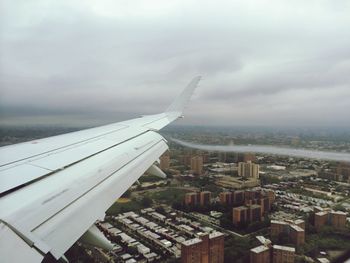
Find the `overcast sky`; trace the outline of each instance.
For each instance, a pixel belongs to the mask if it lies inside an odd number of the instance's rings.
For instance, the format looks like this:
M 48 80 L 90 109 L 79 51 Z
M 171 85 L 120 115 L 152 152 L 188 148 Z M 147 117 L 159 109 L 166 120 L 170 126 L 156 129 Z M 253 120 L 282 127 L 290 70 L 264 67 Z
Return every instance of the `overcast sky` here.
M 162 111 L 193 77 L 199 75 L 203 77 L 182 123 L 190 124 L 238 126 L 249 125 L 350 126 L 350 1 L 334 0 L 219 1 L 163 1 L 116 0 L 106 1 L 9 0 L 1 2 L 0 27 L 0 101 L 1 123 L 14 124 L 82 124 L 94 125 Z

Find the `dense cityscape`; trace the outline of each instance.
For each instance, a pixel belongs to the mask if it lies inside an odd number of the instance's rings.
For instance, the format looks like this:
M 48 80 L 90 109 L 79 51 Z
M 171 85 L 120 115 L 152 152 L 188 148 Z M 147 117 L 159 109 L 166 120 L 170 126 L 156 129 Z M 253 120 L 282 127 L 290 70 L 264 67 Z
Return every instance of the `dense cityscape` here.
M 330 262 L 350 247 L 350 228 L 349 224 L 350 198 L 350 163 L 344 163 L 248 153 L 243 154 L 208 152 L 185 148 L 170 141 L 170 150 L 160 157 L 159 166 L 168 176 L 164 179 L 146 173 L 107 211 L 104 221 L 99 221 L 95 224 L 113 244 L 113 250 L 109 251 L 87 245 L 79 241 L 67 252 L 67 258 L 74 262 L 161 262 L 249 262 L 253 263 L 268 262 Z M 346 133 L 330 136 L 326 134 L 303 135 L 299 136 L 281 132 L 269 133 L 262 131 L 252 134 L 247 131 L 211 130 L 175 126 L 164 131 L 163 135 L 167 138 L 175 137 L 200 142 L 223 144 L 255 143 L 285 145 L 342 151 L 346 152 L 350 150 Z M 2 136 L 2 143 L 7 144 L 52 134 L 64 132 L 68 129 L 37 129 L 27 132 L 2 129 L 3 135 L 10 134 L 14 137 Z
M 64 0 L 8 1 L 1 1 L 0 60 L 0 263 L 56 263 L 149 263 L 350 263 L 350 0 L 297 1 L 283 0 L 274 1 L 122 0 Z

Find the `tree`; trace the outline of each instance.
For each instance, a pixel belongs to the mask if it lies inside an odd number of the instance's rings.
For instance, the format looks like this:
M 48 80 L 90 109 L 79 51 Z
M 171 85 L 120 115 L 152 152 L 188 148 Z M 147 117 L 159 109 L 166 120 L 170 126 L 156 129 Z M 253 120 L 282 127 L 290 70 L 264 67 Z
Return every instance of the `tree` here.
M 338 204 L 336 205 L 332 208 L 336 211 L 339 211 L 346 212 L 346 209 L 341 205 L 343 204 Z
M 183 206 L 181 202 L 179 201 L 174 201 L 172 205 L 172 208 L 178 210 L 182 210 Z

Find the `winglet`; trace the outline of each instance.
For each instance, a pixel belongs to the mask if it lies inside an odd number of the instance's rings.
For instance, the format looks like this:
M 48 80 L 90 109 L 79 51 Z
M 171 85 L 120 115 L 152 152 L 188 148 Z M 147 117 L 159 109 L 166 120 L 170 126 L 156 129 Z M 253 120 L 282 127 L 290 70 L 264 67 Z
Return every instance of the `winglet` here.
M 146 127 L 151 130 L 157 131 L 164 127 L 170 123 L 178 119 L 183 117 L 183 112 L 190 99 L 190 98 L 198 84 L 201 78 L 202 77 L 198 76 L 193 79 L 181 93 L 176 98 L 166 110 L 165 112 L 159 114 L 153 115 L 148 115 L 144 118 L 150 117 L 151 121 L 142 125 Z M 154 120 L 155 116 L 157 118 Z
M 166 109 L 165 113 L 171 113 L 171 115 L 177 115 L 177 117 L 181 117 L 184 109 L 191 97 L 201 78 L 202 77 L 198 76 L 193 79 L 192 80 L 182 92 L 181 94 L 177 96 L 170 106 Z

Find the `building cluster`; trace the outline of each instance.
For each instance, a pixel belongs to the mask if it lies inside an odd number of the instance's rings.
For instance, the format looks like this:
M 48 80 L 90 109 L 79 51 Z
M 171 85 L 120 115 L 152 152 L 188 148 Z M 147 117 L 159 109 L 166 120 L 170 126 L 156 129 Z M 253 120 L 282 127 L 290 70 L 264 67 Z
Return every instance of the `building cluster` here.
M 203 163 L 205 160 L 204 156 L 208 156 L 206 155 L 183 155 L 185 156 L 181 156 L 180 161 L 182 163 L 189 166 L 192 173 L 196 175 L 202 175 L 203 173 Z M 164 153 L 160 158 L 160 162 L 159 166 L 161 170 L 168 171 L 170 168 L 170 157 L 169 152 Z
M 256 157 L 254 153 L 231 153 L 221 152 L 219 153 L 218 154 L 218 161 L 221 162 L 235 163 L 252 161 L 252 162 L 256 161 Z
M 318 174 L 319 177 L 327 179 L 332 180 L 350 183 L 350 164 L 348 163 L 339 163 L 338 166 L 332 169 L 327 169 L 321 170 Z
M 249 190 L 243 191 L 223 192 L 219 194 L 221 204 L 231 206 L 233 207 L 232 213 L 233 215 L 232 219 L 234 225 L 238 226 L 240 224 L 244 223 L 248 223 L 256 221 L 261 221 L 262 217 L 271 210 L 271 206 L 275 199 L 275 195 L 273 191 Z
M 284 235 L 288 237 L 288 242 L 294 244 L 297 248 L 305 243 L 305 221 L 300 219 L 296 219 L 298 220 L 287 220 L 283 221 L 271 220 L 271 237 L 273 238 L 277 238 L 281 234 L 286 234 Z
M 200 192 L 196 192 L 186 193 L 185 195 L 185 199 L 184 201 L 185 205 L 191 206 L 195 206 L 199 205 L 204 206 L 209 205 L 211 202 L 211 192 L 209 191 L 202 191 Z
M 224 263 L 224 235 L 220 232 L 214 232 L 210 234 L 206 233 L 198 233 L 196 238 L 191 239 L 183 242 L 181 249 L 181 259 L 182 263 Z
M 278 263 L 294 263 L 295 255 L 295 248 L 287 246 L 275 245 L 273 245 L 271 241 L 267 239 L 262 236 L 258 236 L 257 239 L 260 241 L 261 245 L 251 249 L 250 252 L 250 263 L 271 263 L 269 262 Z
M 129 263 L 136 262 L 151 262 L 155 260 L 159 260 L 164 256 L 168 257 L 170 255 L 176 258 L 181 258 L 182 262 L 215 262 L 222 263 L 224 252 L 224 234 L 217 231 L 212 228 L 203 226 L 199 222 L 195 222 L 189 219 L 169 208 L 164 213 L 160 213 L 151 208 L 141 209 L 140 214 L 135 212 L 128 212 L 110 217 L 110 222 L 101 222 L 97 225 L 114 244 L 114 253 L 118 262 L 125 262 Z M 130 253 L 130 247 L 135 248 L 131 250 L 134 254 Z
M 320 230 L 322 226 L 328 225 L 333 227 L 339 229 L 345 228 L 346 222 L 346 213 L 341 211 L 334 211 L 330 209 L 323 209 L 319 207 L 315 207 L 314 210 L 314 225 L 317 230 Z
M 277 196 L 276 204 L 280 207 L 287 209 L 291 211 L 302 212 L 308 213 L 313 212 L 315 206 L 331 206 L 335 203 L 333 201 L 325 199 L 313 197 L 301 194 L 293 193 L 287 192 L 289 191 L 283 190 L 293 187 L 297 187 L 296 183 L 291 182 L 282 183 L 269 185 L 265 185 L 263 189 L 271 189 L 275 190 L 276 198 Z
M 112 254 L 122 262 L 129 263 L 145 260 L 143 261 L 148 262 L 154 262 L 152 261 L 157 260 L 161 257 L 154 252 L 148 247 L 139 241 L 135 239 L 123 231 L 118 228 L 107 222 L 100 222 L 96 224 L 102 231 L 113 243 L 113 249 Z M 135 251 L 134 254 L 128 253 L 128 250 L 123 249 L 123 247 L 133 247 Z M 115 243 L 119 239 L 119 244 Z
M 232 165 L 233 163 L 237 163 L 240 168 L 239 172 L 239 176 L 246 178 L 252 178 L 259 179 L 259 165 L 253 163 L 256 159 L 255 154 L 249 153 L 240 154 L 236 154 L 218 153 L 217 157 L 210 157 L 208 153 L 198 152 L 194 153 L 192 152 L 184 154 L 178 156 L 177 161 L 182 165 L 190 167 L 191 172 L 196 175 L 201 175 L 204 173 L 203 166 L 204 163 L 219 161 L 220 162 L 228 162 Z M 164 164 L 164 170 L 169 169 L 170 159 L 167 153 L 163 159 L 161 156 L 161 168 L 162 166 L 162 159 Z M 228 171 L 232 172 L 232 166 Z M 237 166 L 234 171 L 237 172 Z
M 259 165 L 257 164 L 252 163 L 251 161 L 246 161 L 248 162 L 239 162 L 238 165 L 238 176 L 248 178 L 253 178 L 258 179 L 259 177 Z

